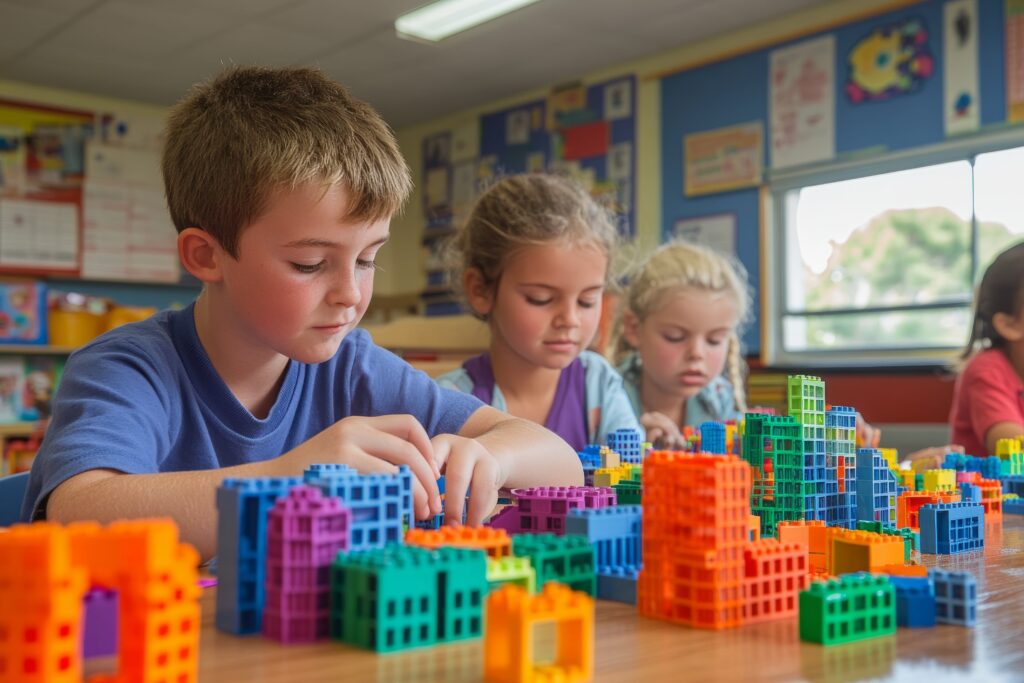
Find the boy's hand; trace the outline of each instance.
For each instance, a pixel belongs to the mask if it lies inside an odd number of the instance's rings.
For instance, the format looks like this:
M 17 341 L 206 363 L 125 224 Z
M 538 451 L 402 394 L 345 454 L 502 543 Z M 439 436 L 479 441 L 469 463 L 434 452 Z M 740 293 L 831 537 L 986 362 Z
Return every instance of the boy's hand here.
M 433 452 L 446 475 L 445 524 L 461 524 L 467 491 L 470 497 L 466 521 L 467 526 L 479 526 L 496 505 L 499 490 L 507 478 L 498 460 L 477 440 L 449 434 L 439 434 L 432 439 Z
M 414 511 L 418 519 L 425 519 L 441 512 L 441 503 L 437 480 L 440 475 L 435 459 L 434 449 L 422 425 L 411 415 L 388 415 L 373 417 L 354 416 L 342 419 L 280 458 L 293 473 L 297 465 L 300 472 L 311 464 L 334 463 L 349 465 L 361 473 L 381 472 L 394 473 L 397 465 L 408 465 L 413 475 Z
M 855 439 L 857 447 L 870 448 L 878 448 L 880 443 L 881 431 L 868 423 L 859 412 L 857 412 L 856 423 L 856 432 Z
M 640 419 L 640 423 L 646 429 L 647 439 L 656 449 L 677 450 L 683 450 L 687 449 L 687 443 L 678 426 L 667 416 L 660 412 L 652 411 L 643 414 Z

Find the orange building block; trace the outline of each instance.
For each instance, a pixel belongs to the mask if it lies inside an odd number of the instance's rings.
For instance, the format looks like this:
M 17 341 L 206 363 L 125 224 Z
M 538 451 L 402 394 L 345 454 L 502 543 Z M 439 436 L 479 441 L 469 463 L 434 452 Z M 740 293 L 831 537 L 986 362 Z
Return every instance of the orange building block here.
M 758 515 L 751 514 L 748 518 L 748 532 L 750 541 L 758 541 L 761 537 L 761 521 Z
M 798 593 L 806 588 L 809 583 L 807 553 L 807 546 L 796 543 L 784 543 L 772 538 L 766 538 L 749 544 L 744 550 L 744 560 L 745 568 L 743 618 L 744 623 L 753 623 L 797 615 Z
M 865 531 L 854 531 L 838 528 L 837 533 L 831 534 L 827 572 L 834 576 L 858 571 L 877 572 L 880 567 L 888 565 L 902 565 L 904 561 L 904 541 L 902 537 Z
M 781 542 L 803 544 L 808 548 L 808 570 L 815 573 L 823 573 L 827 571 L 829 547 L 828 539 L 830 534 L 836 532 L 836 528 L 828 528 L 823 520 L 786 520 L 778 522 L 776 534 Z
M 532 595 L 519 585 L 507 584 L 492 592 L 487 598 L 484 649 L 485 680 L 489 683 L 535 683 L 547 682 L 570 683 L 590 680 L 593 676 L 594 642 L 594 603 L 591 597 L 582 592 L 573 591 L 563 584 L 548 582 L 540 594 Z M 550 664 L 538 666 L 532 661 L 534 650 L 534 625 L 553 621 L 557 631 L 556 660 Z
M 893 576 L 920 577 L 927 577 L 928 573 L 928 568 L 922 565 L 901 564 L 899 565 L 887 565 L 881 566 L 876 569 L 877 573 L 887 574 Z
M 938 493 L 925 491 L 916 492 L 912 491 L 905 491 L 897 498 L 897 527 L 919 529 L 919 510 L 924 505 L 942 502 Z
M 488 527 L 443 526 L 438 529 L 425 529 L 413 528 L 406 531 L 405 544 L 431 549 L 441 547 L 454 547 L 484 550 L 491 559 L 511 556 L 511 540 L 506 530 Z
M 117 522 L 105 528 L 87 522 L 66 527 L 50 524 L 19 525 L 0 537 L 0 628 L 0 677 L 12 683 L 80 681 L 82 597 L 90 584 L 118 591 L 118 673 L 92 679 L 120 683 L 152 683 L 163 681 L 194 683 L 197 679 L 199 625 L 198 555 L 192 547 L 179 543 L 177 528 L 171 520 Z
M 1001 520 L 1002 516 L 1002 486 L 1000 480 L 990 479 L 981 479 L 977 484 L 981 490 L 981 504 L 983 505 L 985 521 Z

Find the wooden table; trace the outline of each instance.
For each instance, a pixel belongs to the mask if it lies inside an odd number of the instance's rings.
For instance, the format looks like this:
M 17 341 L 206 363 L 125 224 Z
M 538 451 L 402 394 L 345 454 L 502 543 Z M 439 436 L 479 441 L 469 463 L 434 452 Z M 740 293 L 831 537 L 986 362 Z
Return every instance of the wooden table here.
M 925 564 L 972 572 L 979 584 L 978 621 L 974 628 L 944 625 L 928 629 L 898 629 L 896 635 L 827 648 L 799 641 L 795 619 L 714 632 L 694 629 L 639 617 L 632 606 L 598 600 L 596 618 L 595 680 L 652 683 L 667 681 L 793 681 L 911 680 L 920 682 L 1024 680 L 1024 516 L 1007 515 L 1002 526 L 988 526 L 985 551 L 952 556 L 925 556 Z M 214 588 L 209 588 L 202 597 L 203 617 L 199 674 L 200 683 L 238 682 L 251 683 L 378 681 L 393 683 L 482 681 L 482 645 L 481 640 L 380 656 L 332 641 L 302 646 L 283 646 L 258 636 L 239 638 L 214 630 Z M 541 633 L 538 640 L 551 640 Z

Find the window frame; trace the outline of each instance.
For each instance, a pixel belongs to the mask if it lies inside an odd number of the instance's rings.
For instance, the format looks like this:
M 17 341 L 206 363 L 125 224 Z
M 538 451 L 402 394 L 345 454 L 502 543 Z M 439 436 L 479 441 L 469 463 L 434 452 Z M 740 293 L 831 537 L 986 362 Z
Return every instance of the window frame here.
M 766 183 L 762 191 L 761 262 L 761 360 L 765 366 L 783 368 L 949 367 L 964 346 L 921 349 L 893 348 L 873 348 L 793 351 L 784 348 L 784 318 L 793 315 L 808 317 L 825 315 L 915 310 L 972 308 L 973 296 L 964 301 L 954 299 L 918 305 L 877 306 L 810 312 L 788 310 L 786 282 L 786 251 L 793 246 L 787 235 L 787 197 L 790 192 L 806 187 L 965 160 L 971 166 L 971 251 L 972 273 L 978 273 L 978 228 L 975 210 L 974 166 L 978 155 L 1024 146 L 1024 126 L 1015 126 L 958 137 L 925 147 L 866 156 L 856 153 L 825 162 L 766 172 Z

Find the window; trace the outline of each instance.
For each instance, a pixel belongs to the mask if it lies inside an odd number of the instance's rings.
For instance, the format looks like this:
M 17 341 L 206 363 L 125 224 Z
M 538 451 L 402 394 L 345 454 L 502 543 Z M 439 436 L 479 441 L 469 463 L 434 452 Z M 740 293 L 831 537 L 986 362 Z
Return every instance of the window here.
M 987 266 L 1000 251 L 1024 238 L 1024 133 L 1009 130 L 997 139 L 963 141 L 865 163 L 848 163 L 772 179 L 766 238 L 765 351 L 769 364 L 810 366 L 903 364 L 948 362 L 966 343 L 972 318 L 972 293 Z

